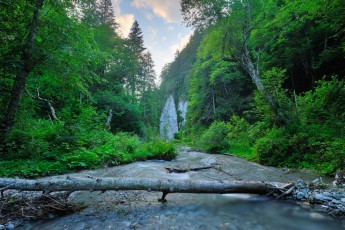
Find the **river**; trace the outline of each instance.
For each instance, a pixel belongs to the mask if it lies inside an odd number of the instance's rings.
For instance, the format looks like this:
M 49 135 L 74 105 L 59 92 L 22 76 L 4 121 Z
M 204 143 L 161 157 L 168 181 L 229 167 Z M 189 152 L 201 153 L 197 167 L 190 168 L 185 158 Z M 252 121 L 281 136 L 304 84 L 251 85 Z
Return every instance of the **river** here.
M 244 194 L 168 194 L 166 203 L 157 202 L 162 193 L 143 191 L 109 191 L 104 193 L 96 192 L 76 192 L 69 198 L 74 202 L 83 202 L 89 206 L 83 211 L 62 217 L 53 217 L 47 220 L 25 224 L 17 229 L 53 230 L 68 229 L 74 230 L 95 229 L 157 229 L 161 230 L 166 229 L 259 229 L 290 229 L 312 230 L 333 229 L 345 229 L 344 222 L 333 219 L 325 214 L 316 212 L 306 206 L 302 206 L 292 202 L 275 200 L 260 196 Z M 192 150 L 184 146 L 175 161 L 152 161 L 140 162 L 94 171 L 85 171 L 72 176 L 91 177 L 131 177 L 148 178 L 220 180 L 224 179 L 249 180 L 284 182 L 295 181 L 299 178 L 309 182 L 319 176 L 309 172 L 297 171 L 287 173 L 281 169 L 271 167 L 267 167 L 232 156 L 208 154 Z M 183 169 L 208 166 L 217 164 L 217 168 L 185 173 L 168 173 L 164 167 L 174 167 Z

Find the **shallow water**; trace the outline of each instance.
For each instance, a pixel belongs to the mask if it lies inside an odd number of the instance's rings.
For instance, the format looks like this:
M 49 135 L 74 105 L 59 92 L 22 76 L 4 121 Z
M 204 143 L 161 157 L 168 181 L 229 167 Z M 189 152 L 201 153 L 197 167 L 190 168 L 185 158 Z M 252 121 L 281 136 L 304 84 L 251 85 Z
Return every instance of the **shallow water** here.
M 167 198 L 168 202 L 163 204 L 156 201 L 162 193 L 142 191 L 109 191 L 105 193 L 77 192 L 70 198 L 74 202 L 85 202 L 89 207 L 81 212 L 67 216 L 26 224 L 18 229 L 53 230 L 68 229 L 74 230 L 83 229 L 182 229 L 270 229 L 274 230 L 285 229 L 317 230 L 328 229 L 345 229 L 344 224 L 325 215 L 302 207 L 292 202 L 271 200 L 265 197 L 245 194 L 229 194 L 225 195 L 209 194 L 169 194 Z M 176 160 L 172 162 L 156 161 L 140 162 L 98 171 L 83 172 L 77 176 L 102 176 L 177 179 L 197 179 L 210 180 L 226 178 L 231 178 L 243 180 L 263 180 L 281 182 L 293 181 L 302 178 L 306 180 L 315 179 L 317 175 L 297 172 L 290 174 L 286 174 L 279 169 L 261 166 L 241 159 L 219 155 L 208 155 L 203 153 L 183 151 Z M 216 164 L 221 166 L 224 172 L 212 169 L 181 174 L 167 173 L 164 167 L 190 168 L 210 165 Z
M 65 229 L 160 229 L 257 229 L 296 229 L 307 230 L 340 229 L 344 229 L 341 223 L 330 218 L 322 214 L 306 210 L 295 204 L 284 202 L 280 202 L 261 197 L 248 195 L 235 195 L 229 196 L 225 195 L 183 194 L 170 194 L 168 197 L 168 202 L 164 204 L 157 203 L 144 202 L 144 204 L 125 205 L 121 205 L 117 208 L 112 209 L 86 210 L 81 213 L 27 225 L 20 229 L 48 229 L 52 230 Z

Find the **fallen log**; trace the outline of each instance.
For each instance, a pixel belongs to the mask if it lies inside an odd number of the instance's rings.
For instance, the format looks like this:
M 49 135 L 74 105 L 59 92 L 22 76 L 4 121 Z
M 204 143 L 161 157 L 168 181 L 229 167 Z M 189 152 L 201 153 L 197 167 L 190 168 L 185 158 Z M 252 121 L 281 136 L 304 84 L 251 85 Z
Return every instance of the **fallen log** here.
M 48 180 L 42 179 L 37 180 L 11 179 L 0 178 L 0 191 L 9 190 L 36 191 L 47 191 L 51 192 L 62 191 L 76 191 L 87 190 L 92 191 L 123 190 L 142 190 L 163 192 L 162 202 L 165 198 L 168 193 L 220 193 L 218 194 L 235 193 L 264 194 L 278 191 L 280 193 L 288 189 L 288 184 L 267 182 L 247 181 L 224 181 L 218 180 L 212 181 L 202 180 L 181 180 L 161 179 L 139 178 L 78 178 L 67 177 L 63 179 L 52 179 Z

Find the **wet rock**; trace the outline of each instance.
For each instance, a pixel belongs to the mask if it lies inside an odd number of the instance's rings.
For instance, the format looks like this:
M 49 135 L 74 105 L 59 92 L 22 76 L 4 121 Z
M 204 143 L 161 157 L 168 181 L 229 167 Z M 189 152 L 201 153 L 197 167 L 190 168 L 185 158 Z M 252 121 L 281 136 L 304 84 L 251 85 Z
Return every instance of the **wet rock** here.
M 315 199 L 319 201 L 332 201 L 332 198 L 324 196 L 320 194 L 316 194 L 314 195 L 314 199 Z
M 296 196 L 296 198 L 299 200 L 303 200 L 301 199 L 305 198 L 305 196 L 306 194 L 302 192 L 298 192 Z
M 345 198 L 344 194 L 339 194 L 335 193 L 331 196 L 334 196 L 332 197 L 338 200 L 342 200 L 340 199 Z
M 325 192 L 321 195 L 328 197 L 332 197 L 332 194 L 329 192 Z
M 297 188 L 302 189 L 306 187 L 306 185 L 305 181 L 300 179 L 301 180 L 298 180 L 296 184 Z
M 9 230 L 13 230 L 15 228 L 14 224 L 10 223 L 8 223 L 5 227 L 5 229 Z

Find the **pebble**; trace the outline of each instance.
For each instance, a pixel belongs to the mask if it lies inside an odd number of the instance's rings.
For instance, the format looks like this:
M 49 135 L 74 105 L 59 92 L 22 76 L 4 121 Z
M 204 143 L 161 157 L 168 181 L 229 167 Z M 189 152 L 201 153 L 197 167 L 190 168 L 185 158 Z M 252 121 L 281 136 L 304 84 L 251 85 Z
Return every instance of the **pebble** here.
M 342 197 L 341 202 L 345 202 L 345 198 L 343 198 Z
M 6 229 L 11 230 L 12 230 L 16 227 L 11 223 L 10 223 L 6 225 Z
M 0 225 L 0 230 L 4 230 L 5 228 L 5 226 L 4 225 Z
M 297 197 L 298 200 L 300 200 L 304 198 L 305 197 L 305 193 L 301 192 L 298 192 L 296 197 Z
M 325 192 L 324 191 L 323 196 L 330 197 L 332 196 L 332 194 L 328 192 Z
M 315 194 L 314 198 L 317 200 L 322 201 L 331 201 L 332 199 L 332 198 L 324 196 L 320 194 Z
M 306 186 L 305 182 L 303 181 L 305 180 L 301 180 L 301 179 L 297 181 L 297 187 L 300 188 L 305 188 Z
M 338 194 L 334 193 L 333 195 L 333 199 L 334 198 L 338 200 L 340 200 L 345 196 L 342 194 Z

